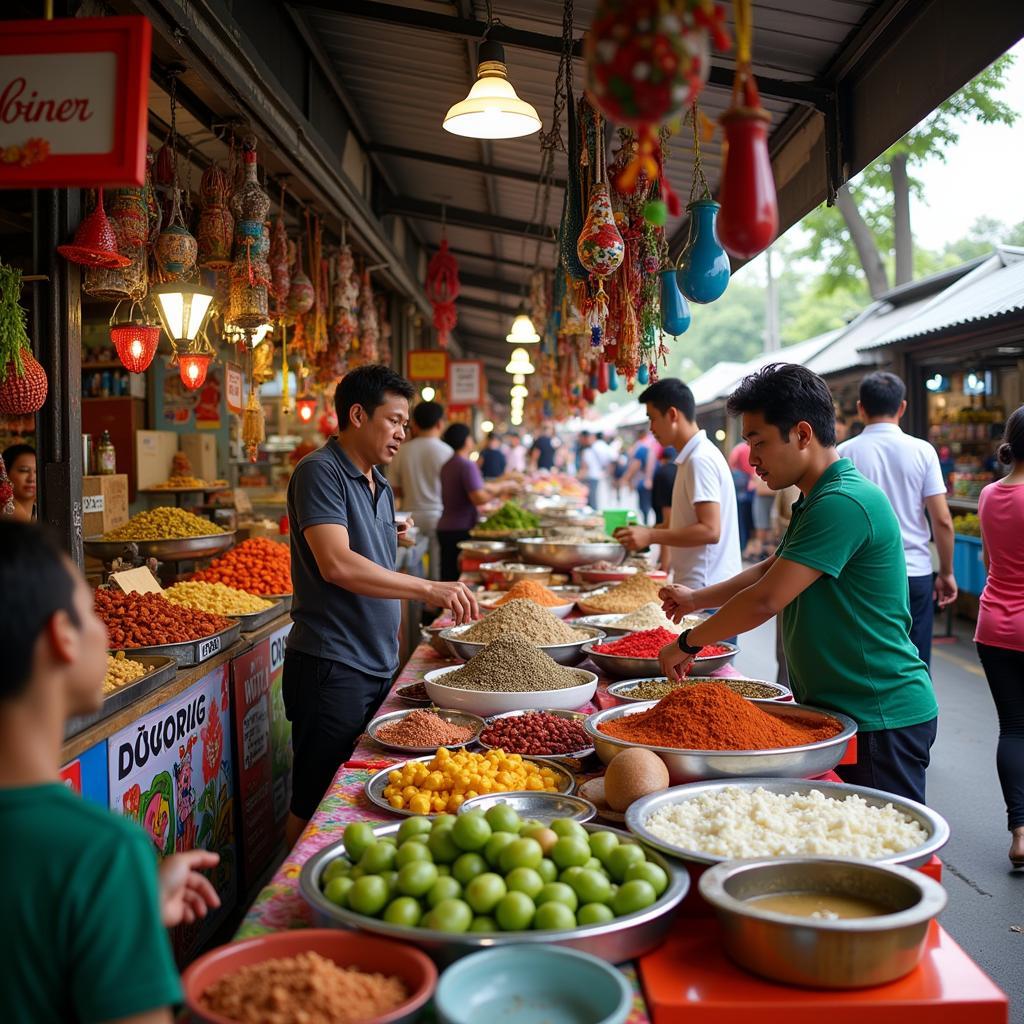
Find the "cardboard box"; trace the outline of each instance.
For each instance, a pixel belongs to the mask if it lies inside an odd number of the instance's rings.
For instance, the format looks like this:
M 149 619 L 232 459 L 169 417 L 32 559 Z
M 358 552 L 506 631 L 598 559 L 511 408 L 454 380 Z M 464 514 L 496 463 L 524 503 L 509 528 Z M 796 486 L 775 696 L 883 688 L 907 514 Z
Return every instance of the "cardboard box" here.
M 217 441 L 216 437 L 208 433 L 188 433 L 180 435 L 180 450 L 187 455 L 191 463 L 193 475 L 208 482 L 219 478 L 217 463 Z
M 88 475 L 83 477 L 83 536 L 88 537 L 97 536 L 128 522 L 128 474 L 115 474 L 113 475 Z
M 170 475 L 173 456 L 177 452 L 179 435 L 175 431 L 161 430 L 138 430 L 136 437 L 137 488 L 144 489 L 166 482 Z

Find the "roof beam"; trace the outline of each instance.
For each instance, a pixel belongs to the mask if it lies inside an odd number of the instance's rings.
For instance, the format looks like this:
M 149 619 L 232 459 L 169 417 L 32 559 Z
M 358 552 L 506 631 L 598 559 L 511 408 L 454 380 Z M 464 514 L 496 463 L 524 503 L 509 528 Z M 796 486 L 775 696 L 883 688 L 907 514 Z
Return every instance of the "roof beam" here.
M 481 252 L 464 249 L 449 247 L 449 254 L 458 257 L 489 262 L 501 266 L 507 266 L 523 271 L 528 271 L 532 269 L 529 263 L 525 263 L 520 259 L 509 259 L 491 255 Z
M 541 227 L 544 234 L 540 234 L 537 226 L 528 222 L 474 210 L 451 206 L 437 202 L 409 197 L 389 196 L 384 201 L 383 213 L 453 225 L 493 233 L 532 238 L 536 241 L 554 243 L 555 239 L 547 226 Z
M 481 289 L 505 294 L 511 293 L 522 294 L 529 286 L 529 280 L 515 280 L 507 278 L 460 272 L 459 276 L 460 284 L 465 287 Z
M 457 306 L 510 316 L 515 316 L 517 306 L 511 306 L 461 295 L 457 300 Z M 520 296 L 513 295 L 512 297 L 517 303 L 521 300 Z
M 373 153 L 424 162 L 536 184 L 539 179 L 539 173 L 509 167 L 493 166 L 484 162 L 461 159 L 444 154 L 426 152 L 384 143 L 369 143 L 368 150 Z M 552 187 L 565 188 L 566 180 L 558 178 L 551 181 Z

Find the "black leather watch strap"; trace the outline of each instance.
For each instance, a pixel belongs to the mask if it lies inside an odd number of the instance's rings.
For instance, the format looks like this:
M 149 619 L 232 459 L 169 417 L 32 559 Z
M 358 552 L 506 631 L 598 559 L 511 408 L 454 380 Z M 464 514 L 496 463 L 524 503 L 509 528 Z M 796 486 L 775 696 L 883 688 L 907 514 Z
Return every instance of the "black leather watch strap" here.
M 695 655 L 699 653 L 703 646 L 699 644 L 695 646 L 689 644 L 689 637 L 690 629 L 685 629 L 679 637 L 677 642 L 680 649 L 685 653 L 691 655 Z

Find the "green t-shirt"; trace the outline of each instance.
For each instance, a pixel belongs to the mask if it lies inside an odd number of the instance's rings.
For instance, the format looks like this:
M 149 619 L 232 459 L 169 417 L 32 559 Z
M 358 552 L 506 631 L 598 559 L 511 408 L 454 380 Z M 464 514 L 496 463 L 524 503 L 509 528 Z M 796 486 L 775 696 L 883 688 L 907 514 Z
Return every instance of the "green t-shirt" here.
M 845 713 L 856 720 L 861 731 L 901 728 L 929 721 L 939 713 L 930 677 L 909 636 L 911 621 L 905 560 L 899 525 L 887 496 L 844 458 L 829 466 L 809 494 L 794 503 L 791 522 L 777 555 L 824 573 L 782 611 L 783 641 L 795 697 L 800 701 Z
M 0 790 L 0 878 L 4 879 L 0 892 L 0 986 L 4 1007 L 1 1017 L 10 1024 L 61 1024 L 109 1021 L 181 1002 L 181 990 L 167 932 L 160 921 L 156 853 L 138 826 L 78 797 L 59 783 Z

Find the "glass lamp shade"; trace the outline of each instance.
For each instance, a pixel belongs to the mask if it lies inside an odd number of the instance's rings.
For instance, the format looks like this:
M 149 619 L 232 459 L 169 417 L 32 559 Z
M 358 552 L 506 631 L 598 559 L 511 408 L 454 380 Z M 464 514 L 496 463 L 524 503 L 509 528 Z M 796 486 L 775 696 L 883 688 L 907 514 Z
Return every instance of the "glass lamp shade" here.
M 122 364 L 132 373 L 142 373 L 150 366 L 156 353 L 160 335 L 160 327 L 156 325 L 136 324 L 131 323 L 112 327 L 110 331 L 112 341 Z
M 518 398 L 525 398 L 528 394 L 528 388 L 523 384 L 515 384 L 510 391 L 510 395 L 513 399 Z
M 477 77 L 466 98 L 455 104 L 448 110 L 443 123 L 444 129 L 455 135 L 483 139 L 501 139 L 522 137 L 539 131 L 542 124 L 535 107 L 519 98 L 509 80 L 502 46 L 486 41 L 479 46 Z
M 516 348 L 513 351 L 510 361 L 506 367 L 506 372 L 512 374 L 521 374 L 526 375 L 531 374 L 536 370 L 530 361 L 527 353 L 524 348 Z
M 309 423 L 312 419 L 315 413 L 317 404 L 317 399 L 310 397 L 304 397 L 296 400 L 296 409 L 299 420 L 304 423 Z
M 519 345 L 539 343 L 540 339 L 529 316 L 524 313 L 520 313 L 514 319 L 510 333 L 505 337 L 509 343 Z
M 196 352 L 178 354 L 178 362 L 180 377 L 185 387 L 190 390 L 195 390 L 202 386 L 205 382 L 209 365 L 213 357 L 210 353 Z
M 214 290 L 186 282 L 173 282 L 152 287 L 150 292 L 154 300 L 164 329 L 172 341 L 192 342 L 200 333 L 211 309 L 214 296 Z

